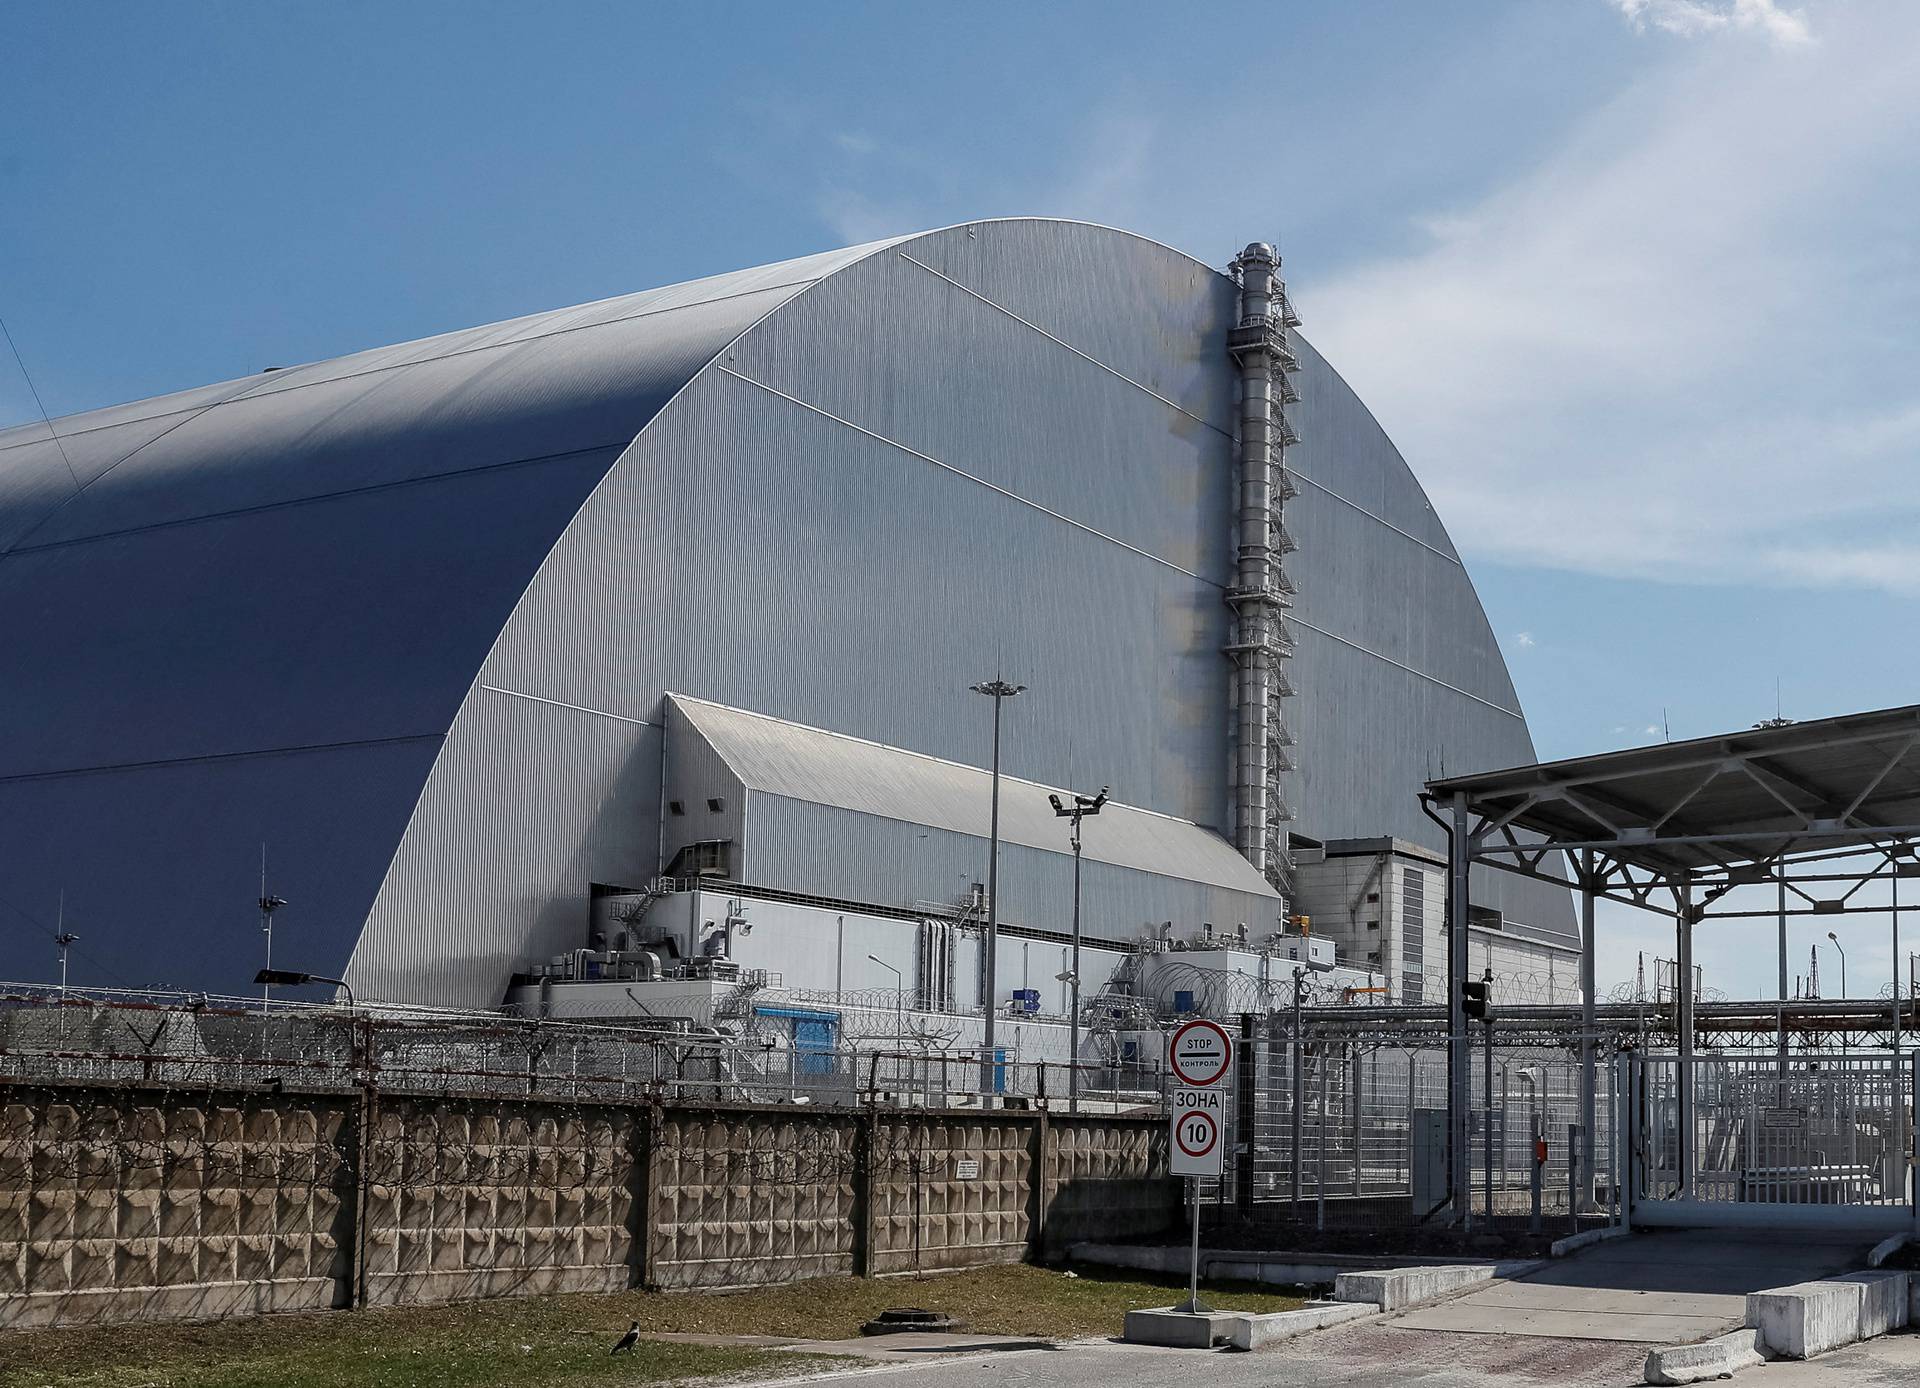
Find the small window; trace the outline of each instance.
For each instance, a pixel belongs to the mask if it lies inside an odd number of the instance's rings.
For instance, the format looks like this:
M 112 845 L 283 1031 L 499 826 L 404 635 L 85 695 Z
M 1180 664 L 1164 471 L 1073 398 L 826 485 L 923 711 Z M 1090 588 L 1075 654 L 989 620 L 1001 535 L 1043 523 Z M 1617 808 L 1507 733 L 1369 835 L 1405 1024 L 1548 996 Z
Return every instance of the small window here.
M 1365 899 L 1367 903 L 1378 903 L 1380 900 L 1380 895 L 1378 891 L 1368 893 Z
M 670 813 L 674 816 L 683 816 L 685 813 L 684 803 L 679 800 L 670 800 L 668 806 Z
M 723 798 L 719 797 L 709 797 L 706 802 L 709 811 L 715 813 L 719 813 L 723 811 L 725 807 L 725 802 Z
M 1378 920 L 1371 920 L 1367 922 L 1367 929 L 1371 931 L 1377 931 L 1381 929 L 1381 922 Z

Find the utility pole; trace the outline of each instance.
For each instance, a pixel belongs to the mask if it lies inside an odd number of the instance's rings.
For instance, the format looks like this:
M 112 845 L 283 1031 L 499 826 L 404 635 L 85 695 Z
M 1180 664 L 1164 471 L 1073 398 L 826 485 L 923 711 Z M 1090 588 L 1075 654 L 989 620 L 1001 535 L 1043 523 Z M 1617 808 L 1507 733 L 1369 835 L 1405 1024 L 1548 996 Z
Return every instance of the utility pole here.
M 991 1103 L 991 1096 L 997 1092 L 998 1054 L 996 1047 L 997 981 L 997 880 L 999 841 L 1001 715 L 1003 701 L 1022 693 L 1027 686 L 1011 684 L 1000 678 L 971 686 L 972 691 L 993 699 L 990 830 L 990 843 L 986 905 L 987 923 L 985 958 L 983 1084 L 983 1106 Z
M 1082 821 L 1084 817 L 1097 815 L 1108 799 L 1111 786 L 1103 786 L 1097 796 L 1091 798 L 1074 793 L 1072 806 L 1065 805 L 1057 794 L 1050 794 L 1049 799 L 1057 816 L 1069 818 L 1071 823 L 1071 844 L 1074 863 L 1072 905 L 1072 952 L 1070 970 L 1070 993 L 1069 1112 L 1078 1113 L 1081 952 L 1081 911 Z

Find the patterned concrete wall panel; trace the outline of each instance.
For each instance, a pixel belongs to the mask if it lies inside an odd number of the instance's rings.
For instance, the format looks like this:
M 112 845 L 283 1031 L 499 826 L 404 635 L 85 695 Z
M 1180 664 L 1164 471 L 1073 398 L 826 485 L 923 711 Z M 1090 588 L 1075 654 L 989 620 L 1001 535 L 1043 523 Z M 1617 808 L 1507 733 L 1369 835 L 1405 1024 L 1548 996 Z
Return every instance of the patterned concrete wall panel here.
M 543 1291 L 615 1291 L 629 1284 L 627 1221 L 632 1178 L 630 1114 L 503 1100 L 430 1100 L 388 1096 L 384 1101 L 370 1156 L 367 1298 L 370 1304 L 419 1304 Z
M 119 1091 L 89 1094 L 23 1090 L 0 1110 L 0 1172 L 7 1176 L 8 1199 L 0 1203 L 0 1326 L 204 1317 L 278 1309 L 318 1309 L 334 1305 L 345 1283 L 345 1254 L 339 1239 L 343 1184 L 351 1177 L 338 1158 L 348 1113 L 342 1101 L 265 1098 L 218 1106 Z
M 647 1281 L 661 1287 L 753 1285 L 852 1272 L 854 1251 L 854 1190 L 857 1121 L 849 1116 L 821 1114 L 800 1118 L 757 1111 L 706 1112 L 670 1110 L 663 1112 L 654 1147 Z
M 1165 1121 L 1106 1118 L 1056 1119 L 1050 1124 L 1050 1167 L 1046 1179 L 1045 1252 L 1060 1249 L 1075 1241 L 1158 1233 L 1177 1221 L 1180 1205 L 1177 1183 L 1168 1178 Z
M 872 1188 L 874 1243 L 869 1270 L 874 1273 L 952 1268 L 1020 1261 L 1026 1254 L 1031 1234 L 1031 1181 L 1037 1120 L 908 1116 L 883 1119 L 876 1127 Z

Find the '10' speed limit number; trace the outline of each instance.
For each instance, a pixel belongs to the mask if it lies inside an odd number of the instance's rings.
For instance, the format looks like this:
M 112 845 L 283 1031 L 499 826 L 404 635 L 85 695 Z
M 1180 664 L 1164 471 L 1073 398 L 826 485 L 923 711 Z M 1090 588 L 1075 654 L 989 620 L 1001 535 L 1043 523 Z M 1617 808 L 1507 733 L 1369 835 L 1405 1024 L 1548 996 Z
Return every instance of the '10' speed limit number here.
M 1233 1045 L 1225 1029 L 1213 1022 L 1198 1018 L 1181 1026 L 1169 1042 L 1169 1064 L 1176 1086 L 1171 1092 L 1170 1121 L 1170 1175 L 1219 1176 L 1223 1169 L 1225 1097 L 1230 1084 Z

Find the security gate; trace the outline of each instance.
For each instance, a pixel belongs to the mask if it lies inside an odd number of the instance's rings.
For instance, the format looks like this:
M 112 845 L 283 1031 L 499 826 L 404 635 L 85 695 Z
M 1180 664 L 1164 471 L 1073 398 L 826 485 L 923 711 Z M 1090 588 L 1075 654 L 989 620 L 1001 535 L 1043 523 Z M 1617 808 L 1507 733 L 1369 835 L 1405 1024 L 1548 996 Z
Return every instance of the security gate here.
M 1914 1072 L 1911 1056 L 1822 1054 L 1695 1057 L 1689 1116 L 1680 1058 L 1673 1056 L 1623 1057 L 1623 1100 L 1632 1110 L 1622 1128 L 1631 1134 L 1630 1219 L 1643 1224 L 1679 1226 L 1792 1226 L 1897 1231 L 1915 1227 L 1911 1156 Z

